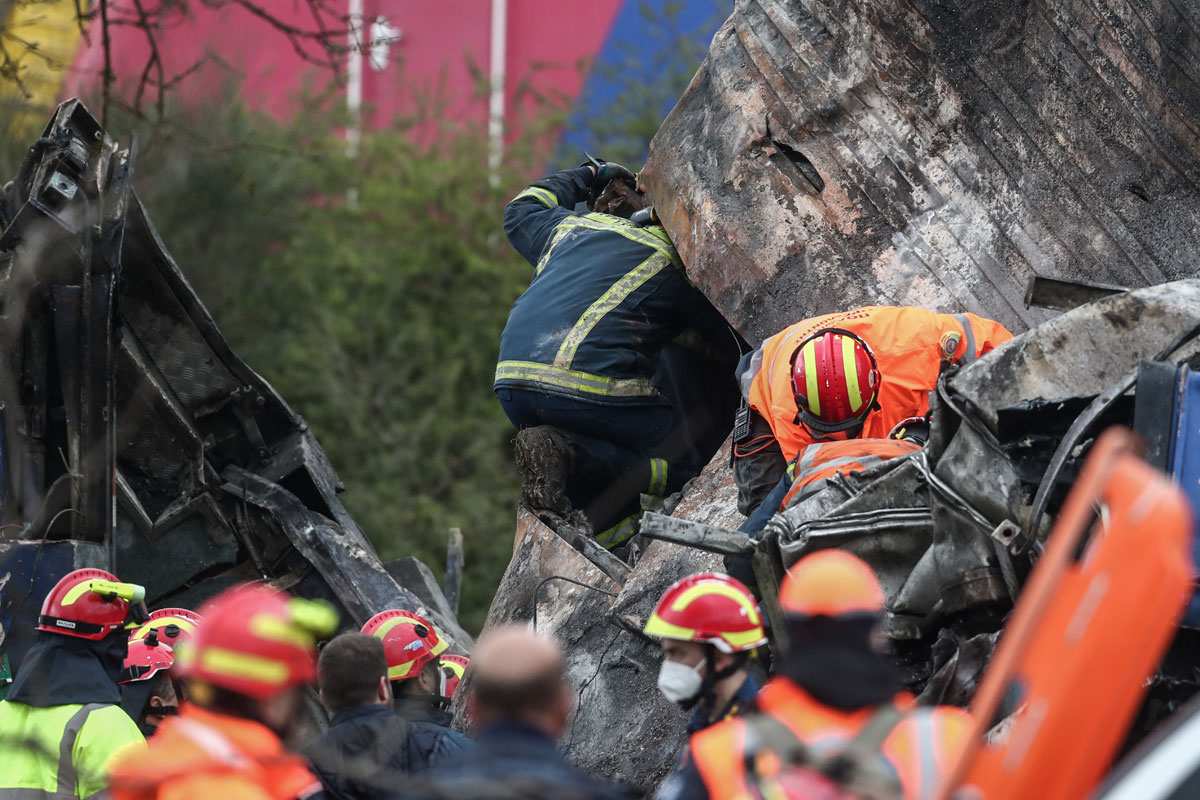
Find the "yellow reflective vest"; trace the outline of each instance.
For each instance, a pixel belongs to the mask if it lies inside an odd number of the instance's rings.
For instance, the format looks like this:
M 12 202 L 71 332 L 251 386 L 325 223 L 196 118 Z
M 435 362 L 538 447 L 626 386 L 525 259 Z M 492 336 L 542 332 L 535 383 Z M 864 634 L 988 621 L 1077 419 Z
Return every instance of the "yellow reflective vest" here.
M 107 764 L 116 753 L 130 746 L 145 746 L 145 740 L 134 722 L 119 706 L 107 704 L 71 704 L 39 708 L 17 702 L 2 701 L 0 707 L 0 800 L 57 800 L 61 798 L 89 798 L 107 788 Z

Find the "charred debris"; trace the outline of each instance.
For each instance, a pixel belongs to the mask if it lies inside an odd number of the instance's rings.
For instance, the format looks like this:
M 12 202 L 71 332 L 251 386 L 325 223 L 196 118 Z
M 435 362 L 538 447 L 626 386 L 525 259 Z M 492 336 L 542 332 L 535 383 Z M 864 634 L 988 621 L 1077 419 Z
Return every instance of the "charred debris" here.
M 137 163 L 136 141 L 125 147 L 112 140 L 78 100 L 61 104 L 0 198 L 0 401 L 0 513 L 0 648 L 15 670 L 31 640 L 41 598 L 61 575 L 77 567 L 102 567 L 145 585 L 150 606 L 192 607 L 237 581 L 264 578 L 303 596 L 324 598 L 339 607 L 344 625 L 358 627 L 379 610 L 399 606 L 432 619 L 462 653 L 472 645 L 426 566 L 409 558 L 385 565 L 337 497 L 343 487 L 309 428 L 272 387 L 234 354 L 165 247 L 131 185 Z
M 1189 5 L 1146 0 L 1100 5 L 1082 0 L 980 4 L 962 0 L 744 0 L 714 37 L 708 57 L 655 138 L 642 178 L 693 279 L 751 345 L 800 318 L 866 304 L 917 305 L 940 311 L 972 311 L 998 320 L 1020 335 L 968 367 L 946 375 L 936 391 L 931 439 L 922 451 L 838 481 L 776 515 L 759 540 L 742 535 L 725 445 L 667 515 L 646 514 L 634 556 L 625 561 L 596 546 L 584 526 L 541 509 L 519 510 L 512 561 L 491 608 L 487 625 L 524 620 L 564 640 L 580 705 L 565 742 L 574 762 L 609 777 L 648 789 L 670 768 L 683 740 L 684 717 L 655 691 L 658 649 L 640 630 L 662 590 L 687 573 L 720 567 L 725 554 L 752 555 L 768 616 L 775 614 L 771 587 L 796 559 L 819 548 L 846 547 L 873 565 L 888 595 L 887 635 L 913 690 L 932 702 L 968 701 L 1083 457 L 1104 427 L 1119 421 L 1143 435 L 1149 461 L 1197 486 L 1194 370 L 1200 366 L 1200 48 L 1200 17 Z M 36 610 L 23 601 L 75 565 L 109 566 L 146 584 L 151 603 L 192 604 L 238 578 L 265 576 L 304 595 L 330 598 L 353 624 L 390 605 L 419 609 L 463 649 L 471 643 L 418 565 L 388 571 L 336 497 L 341 486 L 311 433 L 272 388 L 232 353 L 155 232 L 131 185 L 137 147 L 119 148 L 76 101 L 62 105 L 2 197 L 0 250 L 0 391 L 4 391 L 0 614 L 5 652 L 18 659 Z M 1192 611 L 1154 680 L 1133 738 L 1196 692 L 1200 613 Z

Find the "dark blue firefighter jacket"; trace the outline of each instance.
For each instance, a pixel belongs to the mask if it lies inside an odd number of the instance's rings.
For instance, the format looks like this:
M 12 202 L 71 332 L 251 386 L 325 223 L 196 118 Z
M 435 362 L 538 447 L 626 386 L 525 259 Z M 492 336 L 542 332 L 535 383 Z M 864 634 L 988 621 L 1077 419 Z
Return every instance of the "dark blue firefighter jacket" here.
M 728 324 L 689 280 L 674 246 L 661 226 L 639 227 L 621 217 L 572 211 L 586 197 L 591 173 L 585 166 L 546 177 L 524 190 L 505 208 L 504 223 L 509 242 L 535 267 L 530 287 L 516 300 L 502 335 L 494 388 L 529 389 L 600 404 L 645 404 L 666 402 L 651 382 L 660 350 L 674 339 L 704 347 L 704 342 L 728 342 Z

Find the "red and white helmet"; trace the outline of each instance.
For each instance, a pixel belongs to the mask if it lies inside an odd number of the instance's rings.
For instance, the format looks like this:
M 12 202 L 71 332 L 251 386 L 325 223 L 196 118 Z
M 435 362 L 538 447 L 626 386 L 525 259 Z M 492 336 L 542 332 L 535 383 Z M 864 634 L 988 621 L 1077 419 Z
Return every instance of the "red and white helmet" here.
M 828 434 L 851 430 L 859 426 L 876 405 L 881 379 L 874 356 L 865 342 L 855 334 L 841 329 L 829 328 L 817 332 L 802 342 L 791 355 L 792 387 L 798 410 L 795 424 L 803 424 L 816 433 Z
M 181 677 L 202 682 L 256 699 L 269 699 L 292 687 L 312 682 L 316 676 L 315 656 L 318 638 L 330 635 L 337 629 L 338 614 L 328 603 L 294 598 L 278 590 L 259 584 L 242 584 L 222 592 L 200 609 L 201 620 L 191 641 L 179 651 L 175 672 Z
M 443 673 L 444 679 L 442 683 L 442 696 L 447 700 L 451 699 L 460 684 L 466 669 L 469 663 L 469 659 L 459 655 L 450 654 L 441 656 L 439 660 L 439 666 Z
M 151 631 L 148 637 L 130 640 L 122 673 L 121 684 L 149 680 L 162 670 L 170 670 L 175 660 L 173 647 L 160 639 L 156 631 Z
M 725 653 L 749 651 L 767 642 L 757 602 L 746 586 L 731 576 L 719 573 L 701 573 L 683 578 L 666 590 L 644 628 L 644 633 L 655 637 L 710 644 Z
M 131 606 L 144 600 L 145 590 L 141 585 L 120 582 L 112 573 L 97 569 L 80 569 L 69 573 L 59 580 L 44 599 L 36 629 L 94 641 L 101 640 L 114 630 L 123 627 L 129 615 Z
M 362 628 L 363 633 L 382 639 L 388 667 L 388 680 L 400 681 L 415 677 L 425 666 L 447 649 L 448 644 L 441 640 L 432 624 L 413 612 L 393 608 L 375 615 Z
M 158 640 L 172 647 L 191 639 L 200 621 L 199 615 L 193 611 L 181 608 L 163 608 L 150 613 L 148 621 L 137 627 L 130 636 L 130 642 L 147 638 L 151 631 L 156 631 Z

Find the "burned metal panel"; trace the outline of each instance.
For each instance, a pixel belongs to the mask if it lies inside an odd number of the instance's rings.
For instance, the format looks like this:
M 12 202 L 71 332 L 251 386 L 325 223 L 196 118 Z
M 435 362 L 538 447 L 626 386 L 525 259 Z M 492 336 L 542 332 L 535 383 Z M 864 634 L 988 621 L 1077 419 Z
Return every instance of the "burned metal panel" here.
M 706 60 L 655 137 L 642 178 L 693 279 L 748 339 L 757 340 L 805 317 L 859 305 L 885 303 L 981 313 L 1019 331 L 1052 317 L 1049 311 L 1025 308 L 1025 288 L 1033 275 L 1138 288 L 1196 274 L 1200 245 L 1194 233 L 1200 198 L 1200 60 L 1194 32 L 1200 24 L 1194 5 L 1153 0 L 977 3 L 967 0 L 742 0 L 713 40 Z
M 147 213 L 130 188 L 137 145 L 123 148 L 108 138 L 78 100 L 63 104 L 0 201 L 0 292 L 4 324 L 0 326 L 0 398 L 3 402 L 3 539 L 87 538 L 100 544 L 101 565 L 146 585 L 151 603 L 183 602 L 193 606 L 237 580 L 265 579 L 307 596 L 324 597 L 341 607 L 345 625 L 358 625 L 377 612 L 395 606 L 427 614 L 458 650 L 469 649 L 471 640 L 445 608 L 431 609 L 384 571 L 369 541 L 337 499 L 343 485 L 305 423 L 268 384 L 233 353 L 162 243 Z

